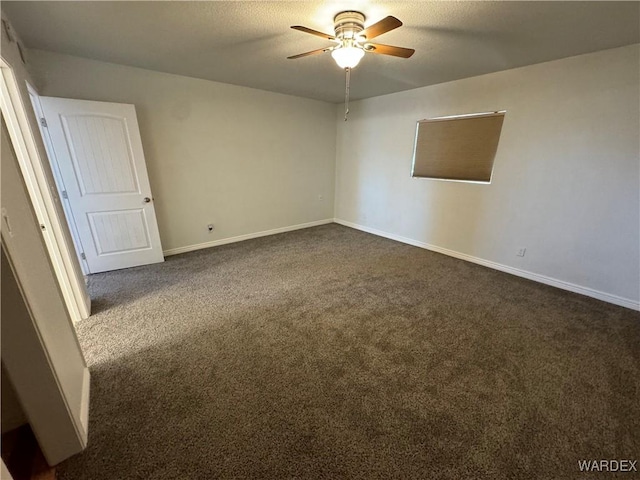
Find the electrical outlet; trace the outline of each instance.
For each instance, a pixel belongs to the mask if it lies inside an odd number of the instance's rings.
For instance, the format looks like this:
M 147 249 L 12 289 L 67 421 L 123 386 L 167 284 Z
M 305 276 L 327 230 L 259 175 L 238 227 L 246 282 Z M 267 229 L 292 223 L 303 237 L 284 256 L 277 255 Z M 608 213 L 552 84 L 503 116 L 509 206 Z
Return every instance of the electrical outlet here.
M 214 225 L 212 224 L 208 224 L 207 227 L 209 233 L 213 232 L 214 228 Z
M 524 247 L 518 249 L 516 255 L 520 257 L 524 257 L 526 252 L 526 248 Z

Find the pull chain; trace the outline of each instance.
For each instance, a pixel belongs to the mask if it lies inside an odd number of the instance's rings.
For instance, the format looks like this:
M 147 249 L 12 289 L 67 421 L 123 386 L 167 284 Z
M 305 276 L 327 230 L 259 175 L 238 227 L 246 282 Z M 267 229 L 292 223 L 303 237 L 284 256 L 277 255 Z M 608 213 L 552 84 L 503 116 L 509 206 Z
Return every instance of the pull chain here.
M 345 99 L 345 112 L 344 121 L 346 122 L 348 118 L 349 110 L 349 104 L 350 76 L 351 68 L 347 67 L 346 69 L 345 67 L 346 77 Z

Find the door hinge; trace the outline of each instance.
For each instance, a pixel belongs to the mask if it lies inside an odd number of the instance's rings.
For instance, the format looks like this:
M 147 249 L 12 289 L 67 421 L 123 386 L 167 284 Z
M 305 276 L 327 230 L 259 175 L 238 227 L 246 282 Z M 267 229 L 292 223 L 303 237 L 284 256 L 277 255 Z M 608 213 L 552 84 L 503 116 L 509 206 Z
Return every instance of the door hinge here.
M 64 190 L 60 193 L 62 194 L 62 198 L 67 199 L 68 199 L 68 194 L 66 190 Z
M 81 253 L 80 254 L 81 258 L 84 260 L 86 260 L 86 256 L 84 252 L 83 252 Z
M 46 118 L 42 117 L 40 119 L 41 126 L 45 128 L 48 128 L 48 124 L 47 123 Z

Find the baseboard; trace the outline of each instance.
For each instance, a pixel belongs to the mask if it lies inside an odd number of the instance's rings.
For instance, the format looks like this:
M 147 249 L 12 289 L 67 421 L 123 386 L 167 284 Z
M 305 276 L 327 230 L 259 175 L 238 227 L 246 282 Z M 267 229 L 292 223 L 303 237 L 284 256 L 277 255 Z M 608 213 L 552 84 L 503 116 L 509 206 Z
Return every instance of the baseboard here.
M 84 428 L 81 433 L 83 448 L 85 448 L 87 444 L 88 440 L 89 412 L 90 396 L 90 373 L 88 367 L 85 367 L 83 377 L 83 381 L 81 397 L 80 422 Z
M 14 430 L 28 423 L 28 421 L 24 415 L 20 413 L 12 413 L 11 415 L 3 414 L 2 418 L 1 433 L 3 434 L 10 431 Z
M 334 222 L 348 227 L 407 244 L 450 256 L 511 274 L 569 291 L 587 296 L 610 303 L 635 310 L 640 310 L 640 302 L 607 293 L 543 275 L 501 264 L 448 249 L 383 231 L 335 218 Z
M 306 223 L 289 226 L 232 237 L 181 247 L 165 250 L 163 252 L 164 256 L 169 256 L 188 252 L 217 246 L 244 241 L 247 240 L 286 232 L 313 227 L 326 224 L 333 223 L 334 219 L 330 218 Z

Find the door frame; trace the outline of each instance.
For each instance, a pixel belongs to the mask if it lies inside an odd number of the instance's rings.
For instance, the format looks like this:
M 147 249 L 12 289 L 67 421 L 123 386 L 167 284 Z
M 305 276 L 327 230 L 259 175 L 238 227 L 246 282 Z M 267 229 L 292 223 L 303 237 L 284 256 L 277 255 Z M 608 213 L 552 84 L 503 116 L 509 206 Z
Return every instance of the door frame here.
M 49 185 L 42 164 L 48 163 L 48 159 L 41 159 L 28 118 L 27 113 L 13 69 L 4 59 L 0 57 L 0 104 L 26 186 L 34 208 L 59 285 L 73 323 L 89 317 L 91 307 L 86 285 L 74 273 L 74 264 L 78 254 L 70 249 L 64 237 L 65 219 L 61 219 L 55 207 L 54 193 Z

